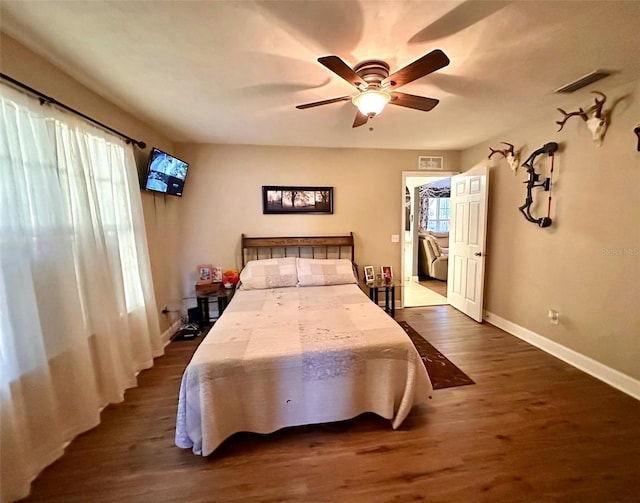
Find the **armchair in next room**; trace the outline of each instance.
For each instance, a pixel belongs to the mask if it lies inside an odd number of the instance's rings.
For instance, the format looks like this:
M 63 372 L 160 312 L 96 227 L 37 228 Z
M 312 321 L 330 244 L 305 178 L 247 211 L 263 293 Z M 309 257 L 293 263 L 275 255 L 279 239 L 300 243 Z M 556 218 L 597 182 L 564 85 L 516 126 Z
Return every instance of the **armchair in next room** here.
M 418 250 L 419 254 L 419 274 L 422 276 L 428 276 L 439 280 L 446 281 L 448 272 L 448 246 L 443 248 L 438 242 L 439 238 L 443 244 L 448 244 L 448 234 L 436 236 L 437 233 L 430 233 L 420 237 Z

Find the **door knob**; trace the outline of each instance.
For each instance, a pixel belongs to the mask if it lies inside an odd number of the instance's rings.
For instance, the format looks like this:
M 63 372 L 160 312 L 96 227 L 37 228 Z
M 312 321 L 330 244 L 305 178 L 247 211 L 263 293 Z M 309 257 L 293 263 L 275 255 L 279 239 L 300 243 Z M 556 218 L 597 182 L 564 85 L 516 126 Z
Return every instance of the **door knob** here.
M 475 252 L 474 255 L 479 257 L 483 255 L 482 254 L 481 252 Z

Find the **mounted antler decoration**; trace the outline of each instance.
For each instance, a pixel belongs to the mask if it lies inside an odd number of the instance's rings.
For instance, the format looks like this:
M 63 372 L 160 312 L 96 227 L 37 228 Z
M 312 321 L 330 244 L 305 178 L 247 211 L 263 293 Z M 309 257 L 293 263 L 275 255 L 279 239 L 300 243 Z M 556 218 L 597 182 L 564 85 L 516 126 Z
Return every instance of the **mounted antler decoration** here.
M 524 204 L 518 208 L 528 221 L 537 224 L 542 228 L 550 226 L 552 222 L 550 217 L 551 205 L 551 194 L 549 194 L 547 217 L 534 218 L 531 214 L 531 207 L 533 203 L 532 189 L 538 187 L 542 187 L 546 192 L 550 192 L 551 188 L 551 178 L 547 177 L 542 183 L 538 183 L 541 174 L 535 172 L 534 162 L 537 156 L 543 154 L 549 155 L 552 159 L 550 174 L 553 175 L 553 166 L 554 154 L 558 148 L 558 144 L 554 142 L 550 142 L 532 153 L 522 166 L 525 167 L 528 173 L 528 179 L 525 183 L 527 188 L 527 194 Z
M 507 149 L 494 149 L 490 147 L 489 148 L 491 152 L 488 157 L 490 160 L 494 154 L 501 154 L 506 160 L 511 170 L 515 175 L 517 170 L 519 161 L 517 153 L 514 150 L 514 145 L 506 142 L 500 142 L 510 147 Z
M 561 131 L 564 125 L 569 118 L 575 116 L 580 116 L 586 123 L 587 127 L 592 134 L 593 140 L 600 146 L 607 128 L 608 124 L 607 120 L 602 111 L 603 106 L 606 101 L 606 95 L 598 91 L 591 91 L 595 94 L 600 95 L 602 99 L 595 98 L 595 104 L 585 111 L 581 108 L 577 111 L 568 113 L 558 107 L 558 109 L 564 116 L 563 120 L 555 122 L 560 125 L 559 131 Z

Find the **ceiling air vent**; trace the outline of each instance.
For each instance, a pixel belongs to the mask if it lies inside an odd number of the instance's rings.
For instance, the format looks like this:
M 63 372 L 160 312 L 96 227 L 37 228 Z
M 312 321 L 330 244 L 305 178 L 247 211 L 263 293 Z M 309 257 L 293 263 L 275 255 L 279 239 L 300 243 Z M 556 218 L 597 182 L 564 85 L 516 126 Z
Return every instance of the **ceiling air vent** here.
M 597 81 L 606 77 L 612 73 L 605 70 L 596 70 L 582 77 L 575 81 L 565 85 L 553 92 L 556 93 L 572 93 Z

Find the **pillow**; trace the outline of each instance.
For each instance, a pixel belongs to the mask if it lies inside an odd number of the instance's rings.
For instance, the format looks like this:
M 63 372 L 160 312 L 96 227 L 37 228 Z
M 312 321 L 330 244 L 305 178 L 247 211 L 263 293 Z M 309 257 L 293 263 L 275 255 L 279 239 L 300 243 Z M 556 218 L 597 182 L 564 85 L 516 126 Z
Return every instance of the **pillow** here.
M 428 236 L 427 238 L 429 242 L 432 246 L 432 250 L 435 256 L 435 257 L 439 257 L 442 255 L 442 251 L 439 244 L 437 240 L 434 236 Z
M 240 274 L 240 280 L 242 284 L 242 289 L 248 290 L 287 287 L 296 287 L 298 280 L 296 269 L 296 257 L 286 257 L 284 258 L 277 258 L 252 260 L 247 263 Z
M 358 283 L 353 271 L 352 261 L 346 259 L 319 259 L 297 258 L 298 286 L 317 286 Z

